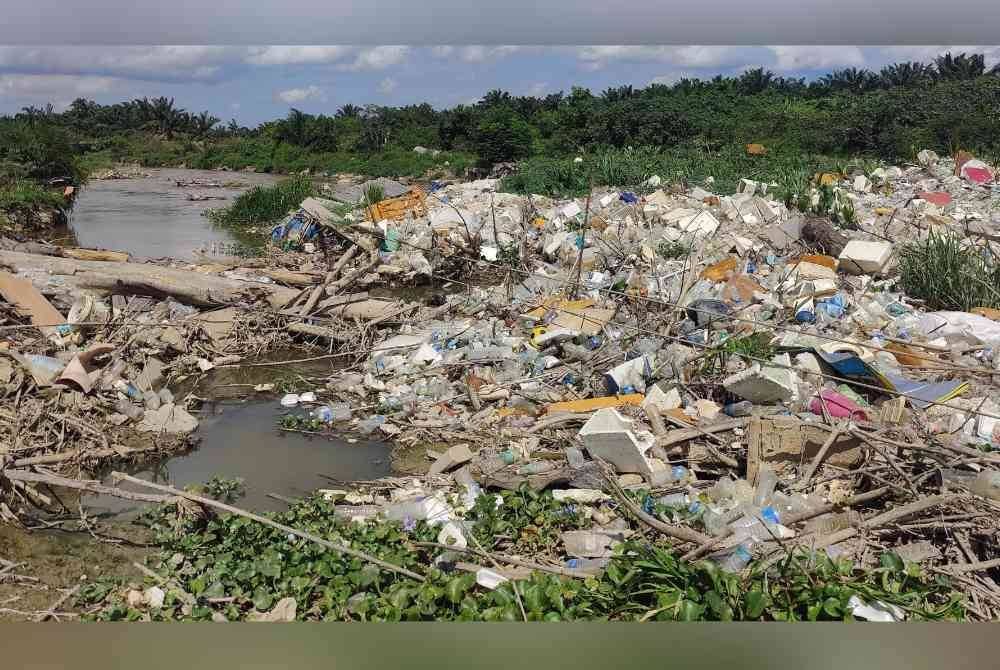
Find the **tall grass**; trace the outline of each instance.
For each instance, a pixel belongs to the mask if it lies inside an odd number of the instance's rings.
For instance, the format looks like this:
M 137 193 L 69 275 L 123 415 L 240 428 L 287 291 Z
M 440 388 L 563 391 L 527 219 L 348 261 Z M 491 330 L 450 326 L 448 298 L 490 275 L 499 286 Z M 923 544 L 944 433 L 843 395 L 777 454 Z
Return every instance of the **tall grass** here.
M 0 182 L 0 210 L 7 211 L 15 210 L 20 211 L 26 211 L 41 207 L 62 208 L 66 206 L 66 201 L 60 193 L 44 187 L 34 181 L 27 179 L 15 179 L 7 183 Z
M 313 194 L 314 190 L 311 179 L 303 177 L 295 177 L 271 186 L 256 186 L 237 197 L 229 207 L 208 211 L 209 218 L 219 224 L 231 226 L 248 226 L 276 221 L 297 209 L 303 200 Z
M 950 233 L 938 234 L 932 232 L 925 240 L 903 245 L 900 256 L 900 270 L 903 290 L 910 296 L 925 301 L 928 309 L 966 311 L 976 307 L 1000 307 L 1000 263 L 987 249 L 970 245 L 961 235 Z
M 574 162 L 573 157 L 559 158 L 531 158 L 521 163 L 517 173 L 503 180 L 502 188 L 509 192 L 561 196 L 581 195 L 586 192 L 589 179 L 596 185 L 636 190 L 652 175 L 659 175 L 665 183 L 684 182 L 699 184 L 711 176 L 714 181 L 713 189 L 721 193 L 732 193 L 740 179 L 746 178 L 769 183 L 788 179 L 789 175 L 809 175 L 829 169 L 834 159 L 818 155 L 804 155 L 794 150 L 770 149 L 766 156 L 749 156 L 743 144 L 730 144 L 713 151 L 692 143 L 663 148 L 653 147 L 606 149 L 585 157 L 582 163 Z

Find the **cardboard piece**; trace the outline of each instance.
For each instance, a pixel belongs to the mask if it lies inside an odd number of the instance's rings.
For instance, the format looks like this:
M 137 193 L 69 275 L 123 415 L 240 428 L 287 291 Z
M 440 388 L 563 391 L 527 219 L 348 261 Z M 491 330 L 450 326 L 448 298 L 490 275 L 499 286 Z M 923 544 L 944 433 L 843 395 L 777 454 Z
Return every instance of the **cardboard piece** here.
M 19 279 L 8 272 L 0 271 L 0 293 L 6 301 L 12 304 L 18 313 L 30 318 L 32 324 L 39 326 L 43 333 L 47 335 L 56 332 L 58 326 L 66 324 L 66 320 L 28 280 Z

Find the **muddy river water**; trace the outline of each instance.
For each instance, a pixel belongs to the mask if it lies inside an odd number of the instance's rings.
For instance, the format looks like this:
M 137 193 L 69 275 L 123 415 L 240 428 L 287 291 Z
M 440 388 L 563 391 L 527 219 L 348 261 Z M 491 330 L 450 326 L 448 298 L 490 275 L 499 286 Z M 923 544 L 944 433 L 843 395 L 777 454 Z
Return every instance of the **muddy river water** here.
M 237 195 L 254 185 L 267 185 L 279 180 L 274 176 L 265 174 L 176 169 L 150 169 L 145 171 L 152 176 L 141 178 L 90 181 L 82 190 L 71 213 L 67 234 L 78 246 L 126 251 L 137 257 L 190 259 L 193 251 L 227 247 L 242 242 L 233 232 L 213 226 L 204 215 L 206 210 L 228 206 Z M 222 184 L 222 187 L 198 186 L 177 186 L 178 181 Z M 206 200 L 188 199 L 210 197 Z
M 199 397 L 214 398 L 201 409 L 199 429 L 200 446 L 187 454 L 176 456 L 136 472 L 136 476 L 180 486 L 204 482 L 214 476 L 244 478 L 248 495 L 238 504 L 260 510 L 281 508 L 284 504 L 266 495 L 271 493 L 294 498 L 320 487 L 335 487 L 330 478 L 345 481 L 372 479 L 391 473 L 389 445 L 350 438 L 332 439 L 279 431 L 275 423 L 285 411 L 274 395 L 255 394 L 248 387 L 294 374 L 319 379 L 332 371 L 329 360 L 311 364 L 294 364 L 223 371 L 195 389 Z M 229 231 L 216 229 L 202 213 L 208 208 L 224 206 L 252 184 L 272 183 L 276 179 L 269 175 L 154 168 L 148 178 L 94 181 L 85 187 L 73 210 L 69 232 L 80 246 L 127 251 L 138 257 L 190 258 L 192 252 L 240 242 Z M 87 504 L 95 513 L 131 511 L 133 504 L 114 499 L 90 497 Z M 178 187 L 175 182 L 198 180 L 226 183 L 239 182 L 244 186 L 228 188 Z M 188 201 L 188 193 L 222 196 L 227 200 Z M 299 353 L 283 352 L 281 361 L 303 356 Z

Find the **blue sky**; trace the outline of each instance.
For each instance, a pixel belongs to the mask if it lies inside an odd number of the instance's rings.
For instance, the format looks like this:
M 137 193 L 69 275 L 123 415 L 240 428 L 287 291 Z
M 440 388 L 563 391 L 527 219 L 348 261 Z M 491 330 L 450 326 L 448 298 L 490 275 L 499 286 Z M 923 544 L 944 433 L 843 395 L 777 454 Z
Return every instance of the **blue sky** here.
M 686 76 L 702 77 L 738 73 L 749 67 L 764 66 L 782 75 L 811 78 L 840 67 L 880 68 L 883 64 L 904 60 L 928 61 L 944 51 L 986 53 L 988 67 L 1000 61 L 999 46 L 910 46 L 888 47 L 829 46 L 481 46 L 185 46 L 0 46 L 0 113 L 12 113 L 27 105 L 51 103 L 60 109 L 80 95 L 106 104 L 135 97 L 174 96 L 178 105 L 192 111 L 209 110 L 213 115 L 251 125 L 286 114 L 291 105 L 310 113 L 331 113 L 345 103 L 401 105 L 427 101 L 438 108 L 473 102 L 490 89 L 500 88 L 517 95 L 539 95 L 584 85 L 597 93 L 607 87 L 628 84 L 643 87 L 654 81 L 669 83 Z

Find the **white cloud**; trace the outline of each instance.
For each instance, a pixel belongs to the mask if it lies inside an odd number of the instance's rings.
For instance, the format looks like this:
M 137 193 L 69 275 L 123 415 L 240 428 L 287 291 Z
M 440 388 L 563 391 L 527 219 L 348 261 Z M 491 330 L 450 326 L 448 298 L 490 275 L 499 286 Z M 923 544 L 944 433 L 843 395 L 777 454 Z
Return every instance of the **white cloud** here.
M 335 62 L 342 59 L 354 51 L 354 47 L 344 46 L 289 46 L 276 45 L 272 46 L 251 47 L 246 59 L 249 64 L 262 65 L 313 64 Z
M 385 94 L 389 94 L 393 92 L 398 86 L 398 82 L 394 79 L 390 77 L 386 77 L 380 81 L 377 88 L 378 92 Z
M 528 90 L 527 95 L 534 97 L 544 96 L 550 87 L 548 82 L 535 82 Z
M 344 66 L 344 69 L 356 71 L 385 69 L 403 62 L 410 51 L 410 47 L 398 45 L 386 45 L 364 49 L 359 52 L 355 59 L 351 64 Z
M 983 54 L 986 66 L 991 67 L 1000 62 L 1000 46 L 940 46 L 925 45 L 921 46 L 899 46 L 881 47 L 880 52 L 885 56 L 886 62 L 914 61 L 927 62 L 932 62 L 936 57 L 949 52 L 956 56 L 961 53 L 974 54 Z
M 294 88 L 278 92 L 275 97 L 288 104 L 294 104 L 313 99 L 323 99 L 324 95 L 322 89 L 315 85 L 311 85 L 303 88 Z
M 735 64 L 742 48 L 727 46 L 637 46 L 616 45 L 575 46 L 571 49 L 585 70 L 599 70 L 612 61 L 633 62 L 659 62 L 668 63 L 681 67 L 704 68 Z
M 0 76 L 0 94 L 47 101 L 58 95 L 61 99 L 67 96 L 91 96 L 110 91 L 117 83 L 116 79 L 109 77 L 41 74 L 6 74 Z
M 111 46 L 93 47 L 89 46 L 43 47 L 0 47 L 0 70 L 25 74 L 62 74 L 112 76 L 139 79 L 209 79 L 219 74 L 223 66 L 240 59 L 245 52 L 245 47 L 229 47 L 188 45 L 180 46 L 163 45 L 159 46 Z
M 770 46 L 766 47 L 775 55 L 776 61 L 774 66 L 777 71 L 811 70 L 824 70 L 848 67 L 863 67 L 866 63 L 866 59 L 860 48 L 855 46 Z
M 457 46 L 443 45 L 433 47 L 430 52 L 434 57 L 442 59 L 446 58 L 457 57 L 460 61 L 468 63 L 480 63 L 509 56 L 515 53 L 529 49 L 531 47 L 526 47 L 511 45 L 490 46 L 482 45 L 471 45 Z

